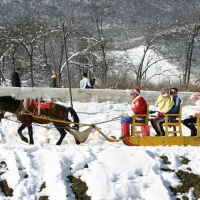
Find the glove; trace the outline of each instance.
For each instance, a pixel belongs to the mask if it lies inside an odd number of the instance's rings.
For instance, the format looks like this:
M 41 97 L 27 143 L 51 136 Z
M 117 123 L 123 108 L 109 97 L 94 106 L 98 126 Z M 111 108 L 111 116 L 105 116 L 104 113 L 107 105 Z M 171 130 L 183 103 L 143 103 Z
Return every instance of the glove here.
M 132 105 L 128 105 L 127 108 L 128 111 L 132 109 Z
M 158 111 L 152 110 L 151 111 L 150 109 L 149 114 L 153 114 L 157 112 Z
M 130 110 L 126 112 L 121 116 L 126 117 L 132 117 L 134 114 L 135 113 L 131 110 Z
M 134 114 L 135 113 L 131 110 L 130 110 L 127 112 L 129 117 L 132 117 Z
M 122 117 L 129 117 L 128 113 L 126 112 L 124 113 L 123 113 Z

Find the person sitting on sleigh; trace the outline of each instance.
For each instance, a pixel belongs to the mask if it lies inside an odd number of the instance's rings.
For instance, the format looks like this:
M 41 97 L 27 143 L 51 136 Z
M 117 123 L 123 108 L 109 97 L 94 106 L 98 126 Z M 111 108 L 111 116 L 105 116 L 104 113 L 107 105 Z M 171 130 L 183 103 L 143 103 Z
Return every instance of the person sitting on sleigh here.
M 188 128 L 189 128 L 191 132 L 191 136 L 197 136 L 197 129 L 195 125 L 197 122 L 197 114 L 199 114 L 200 112 L 200 89 L 197 89 L 195 93 L 190 97 L 191 102 L 195 104 L 196 106 L 195 112 L 194 112 L 192 116 L 188 116 L 190 117 L 183 120 L 183 124 Z
M 132 122 L 132 116 L 136 114 L 146 114 L 147 112 L 147 104 L 146 100 L 142 97 L 140 93 L 140 89 L 137 87 L 133 89 L 132 89 L 130 93 L 131 99 L 132 97 L 132 101 L 131 108 L 125 113 L 124 113 L 122 118 L 121 119 L 121 135 L 120 139 L 131 136 L 130 135 L 129 124 L 133 123 Z M 145 122 L 145 117 L 141 116 L 142 117 L 137 117 L 136 120 L 140 122 Z

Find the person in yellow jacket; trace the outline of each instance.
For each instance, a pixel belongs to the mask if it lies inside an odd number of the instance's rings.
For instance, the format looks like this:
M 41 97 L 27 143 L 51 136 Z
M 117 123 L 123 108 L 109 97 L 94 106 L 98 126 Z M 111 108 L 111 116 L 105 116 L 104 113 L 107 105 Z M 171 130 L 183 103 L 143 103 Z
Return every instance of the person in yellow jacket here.
M 161 90 L 161 96 L 160 94 L 157 100 L 156 99 L 155 106 L 159 107 L 158 108 L 158 111 L 161 113 L 166 113 L 173 107 L 174 103 L 173 97 L 174 96 L 170 95 L 170 91 L 168 87 L 163 87 Z
M 57 77 L 55 73 L 53 75 L 52 73 L 51 80 L 51 87 L 55 88 L 57 84 L 57 80 L 56 79 Z
M 166 86 L 161 89 L 161 96 L 160 94 L 158 98 L 155 103 L 155 104 L 158 108 L 158 116 L 155 118 L 151 120 L 151 124 L 154 129 L 156 132 L 156 136 L 165 136 L 165 132 L 163 128 L 163 124 L 165 120 L 164 115 L 164 113 L 172 112 L 170 112 L 174 105 L 174 101 L 173 97 L 170 93 L 170 89 Z

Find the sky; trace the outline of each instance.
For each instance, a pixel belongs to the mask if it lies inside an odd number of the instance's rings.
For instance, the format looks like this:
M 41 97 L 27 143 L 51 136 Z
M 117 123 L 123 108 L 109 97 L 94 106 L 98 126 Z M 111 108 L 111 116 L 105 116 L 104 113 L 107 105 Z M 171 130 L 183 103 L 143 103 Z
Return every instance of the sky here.
M 193 173 L 200 175 L 200 147 L 185 147 L 181 146 L 165 147 L 132 147 L 124 145 L 121 141 L 114 143 L 109 142 L 102 137 L 98 132 L 94 131 L 90 134 L 86 142 L 80 145 L 76 145 L 73 137 L 68 133 L 60 147 L 55 145 L 59 137 L 58 132 L 53 128 L 52 124 L 46 125 L 34 125 L 33 129 L 35 145 L 29 145 L 21 141 L 16 131 L 20 125 L 12 114 L 6 113 L 6 119 L 3 119 L 0 124 L 0 181 L 6 180 L 10 188 L 14 190 L 12 197 L 5 197 L 4 193 L 0 190 L 0 200 L 34 200 L 45 195 L 49 196 L 49 200 L 73 200 L 75 197 L 70 186 L 70 183 L 67 177 L 71 175 L 78 177 L 87 184 L 88 188 L 87 195 L 94 200 L 174 200 L 182 194 L 175 196 L 169 189 L 170 185 L 175 187 L 181 184 L 175 172 L 165 172 L 160 168 L 169 168 L 175 170 L 186 170 L 191 167 Z M 77 112 L 81 122 L 90 124 L 101 123 L 97 125 L 107 136 L 114 136 L 118 138 L 120 135 L 120 119 L 108 121 L 118 117 L 127 110 L 129 103 L 119 104 L 114 104 L 110 102 L 97 103 L 93 102 L 86 103 L 74 102 L 74 108 Z M 194 105 L 183 106 L 183 119 L 195 110 Z M 166 155 L 171 163 L 168 165 L 164 164 L 160 156 Z M 182 156 L 187 158 L 191 161 L 186 165 L 182 165 L 181 160 Z M 194 199 L 193 192 L 193 188 L 191 188 L 187 195 L 192 200 Z M 189 135 L 189 130 L 183 126 L 183 135 Z M 40 187 L 45 181 L 46 187 L 40 192 Z M 153 138 L 155 133 L 151 128 L 151 134 Z M 58 102 L 63 105 L 70 106 L 70 104 Z M 25 130 L 23 135 L 27 136 L 27 130 Z M 81 127 L 81 132 L 87 127 Z M 155 109 L 153 105 L 149 108 Z

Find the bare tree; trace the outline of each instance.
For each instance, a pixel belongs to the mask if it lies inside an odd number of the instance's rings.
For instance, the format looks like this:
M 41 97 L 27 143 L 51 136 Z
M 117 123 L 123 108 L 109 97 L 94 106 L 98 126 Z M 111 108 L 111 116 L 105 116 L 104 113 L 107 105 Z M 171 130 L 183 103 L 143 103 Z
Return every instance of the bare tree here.
M 26 51 L 29 58 L 29 65 L 31 76 L 31 86 L 34 87 L 34 83 L 33 72 L 33 54 L 35 39 L 34 39 L 28 43 L 26 41 L 22 41 L 20 42 L 22 46 L 23 46 Z
M 198 33 L 199 33 L 200 25 L 200 18 L 199 11 L 196 11 L 188 10 L 187 15 L 183 9 L 181 9 L 177 12 L 173 13 L 173 18 L 175 18 L 175 24 L 174 22 L 176 34 L 177 39 L 181 39 L 181 44 L 179 45 L 179 49 L 176 49 L 183 54 L 178 59 L 181 64 L 182 62 L 182 67 L 181 74 L 183 77 L 183 85 L 187 88 L 190 83 L 192 75 L 195 73 L 195 69 L 198 69 L 199 64 L 199 56 L 197 52 L 199 48 L 199 41 L 198 43 L 199 38 Z
M 105 26 L 106 28 L 106 19 L 109 15 L 109 12 L 107 8 L 106 10 L 106 6 L 104 7 L 105 2 L 93 2 L 91 5 L 90 9 L 91 15 L 91 19 L 95 26 L 96 31 L 91 38 L 90 42 L 96 43 L 96 50 L 94 47 L 93 51 L 99 52 L 99 63 L 98 63 L 101 67 L 101 74 L 99 74 L 101 77 L 101 83 L 104 84 L 107 82 L 108 63 L 107 59 L 107 55 L 108 41 L 106 37 Z M 92 39 L 93 37 L 93 41 Z
M 184 71 L 183 80 L 183 84 L 185 85 L 189 85 L 190 83 L 191 69 L 192 63 L 192 59 L 193 53 L 195 42 L 195 38 L 197 37 L 200 27 L 200 21 L 199 21 L 193 25 L 193 29 L 190 31 L 188 30 L 189 33 L 187 35 L 188 47 L 186 57 L 186 61 Z
M 23 68 L 28 68 L 30 69 L 26 71 L 30 74 L 31 85 L 33 88 L 34 84 L 34 67 L 36 67 L 35 70 L 40 69 L 40 73 L 41 72 L 41 68 L 39 64 L 35 65 L 36 61 L 39 63 L 44 62 L 44 61 L 38 53 L 38 48 L 41 44 L 41 38 L 43 34 L 44 29 L 43 31 L 44 26 L 43 21 L 39 19 L 32 17 L 34 18 L 27 19 L 23 19 L 16 24 L 12 28 L 10 31 L 10 37 L 12 48 L 14 43 L 14 47 L 12 59 L 12 65 L 15 66 L 15 62 L 21 62 L 21 65 L 25 66 Z M 17 57 L 15 57 L 16 52 L 17 53 Z M 24 53 L 24 49 L 26 53 L 25 55 Z
M 95 18 L 93 18 L 94 22 L 95 22 L 98 34 L 98 42 L 102 53 L 103 63 L 103 68 L 102 79 L 102 83 L 106 84 L 106 78 L 108 67 L 106 59 L 106 42 L 103 32 L 103 18 L 102 20 L 103 14 L 99 16 L 99 19 L 95 14 Z
M 154 62 L 152 57 L 147 58 L 147 54 L 150 49 L 153 49 L 155 53 L 156 46 L 155 48 L 154 43 L 155 45 L 156 41 L 163 37 L 167 37 L 171 36 L 167 31 L 163 31 L 163 32 L 153 35 L 151 35 L 151 38 L 146 37 L 146 45 L 145 45 L 143 53 L 140 61 L 138 65 L 134 65 L 131 59 L 126 50 L 125 51 L 127 55 L 131 61 L 132 67 L 133 72 L 135 73 L 136 81 L 136 85 L 140 87 L 142 82 L 142 79 L 146 78 L 146 74 L 149 69 L 154 65 L 163 60 L 166 60 L 171 58 L 169 57 L 165 57 L 159 58 L 155 61 Z M 158 49 L 157 52 L 159 52 Z M 145 61 L 146 59 L 146 63 Z

